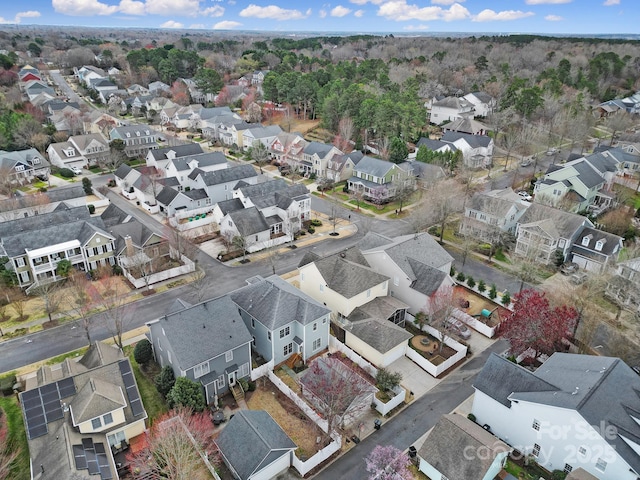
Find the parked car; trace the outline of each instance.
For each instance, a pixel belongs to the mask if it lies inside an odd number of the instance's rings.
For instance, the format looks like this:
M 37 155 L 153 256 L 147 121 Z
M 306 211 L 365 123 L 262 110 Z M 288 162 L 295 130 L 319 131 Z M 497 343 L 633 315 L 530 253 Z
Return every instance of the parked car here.
M 48 179 L 48 175 L 46 173 L 43 173 L 35 175 L 36 178 L 41 181 L 47 181 Z
M 519 191 L 516 193 L 524 200 L 529 202 L 531 201 L 533 197 L 527 192 L 523 190 Z
M 526 158 L 522 160 L 520 164 L 521 167 L 527 167 L 531 165 L 532 163 L 532 159 L 530 158 Z
M 555 154 L 558 153 L 558 149 L 556 147 L 552 147 L 547 150 L 546 155 L 550 156 Z
M 577 272 L 578 270 L 578 266 L 576 263 L 568 262 L 569 263 L 564 263 L 560 268 L 560 273 L 564 275 L 571 275 Z
M 457 335 L 461 338 L 465 340 L 469 339 L 471 336 L 471 332 L 469 329 L 461 320 L 450 317 L 447 321 L 450 331 Z
M 82 169 L 76 166 L 72 166 L 68 168 L 75 174 L 73 175 L 81 175 L 82 173 Z

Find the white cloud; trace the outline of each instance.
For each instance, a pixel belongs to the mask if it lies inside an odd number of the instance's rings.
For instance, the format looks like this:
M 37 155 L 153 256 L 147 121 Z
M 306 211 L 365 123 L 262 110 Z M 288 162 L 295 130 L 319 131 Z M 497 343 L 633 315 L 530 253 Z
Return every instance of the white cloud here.
M 181 23 L 173 20 L 169 20 L 160 25 L 160 28 L 182 28 L 185 26 Z
M 403 30 L 408 31 L 424 31 L 429 29 L 428 25 L 424 25 L 423 24 L 419 25 L 408 25 L 404 27 L 403 26 Z
M 130 15 L 145 15 L 145 6 L 144 2 L 140 1 L 132 0 L 121 0 L 119 10 L 122 13 Z
M 0 17 L 0 24 L 17 24 L 21 23 L 21 18 L 34 18 L 42 16 L 39 11 L 25 11 L 23 12 L 18 12 L 14 18 L 15 19 L 5 19 L 2 17 Z
M 206 8 L 200 12 L 200 15 L 207 16 L 215 17 L 219 17 L 223 16 L 225 11 L 224 7 L 218 5 L 214 5 L 216 6 Z
M 556 15 L 550 15 L 552 14 L 545 16 L 544 19 L 548 21 L 560 21 L 564 20 L 564 18 L 560 16 Z
M 457 3 L 453 4 L 448 10 L 438 6 L 422 7 L 415 5 L 408 5 L 405 0 L 391 0 L 381 5 L 378 10 L 378 16 L 382 16 L 390 20 L 402 21 L 413 20 L 427 21 L 442 20 L 447 21 L 462 20 L 471 16 L 469 11 L 464 7 Z
M 199 11 L 200 4 L 200 0 L 146 0 L 145 5 L 146 14 L 156 14 L 166 16 L 169 12 L 176 13 L 186 16 L 197 16 Z
M 52 0 L 52 6 L 56 12 L 72 16 L 110 15 L 117 12 L 119 7 L 115 5 L 108 5 L 97 0 Z
M 284 9 L 275 5 L 271 5 L 263 7 L 254 4 L 250 4 L 249 6 L 240 11 L 239 15 L 242 17 L 251 17 L 272 19 L 281 21 L 284 20 L 298 20 L 307 18 L 311 12 L 309 9 L 306 14 L 298 10 L 292 9 Z
M 222 21 L 215 24 L 212 28 L 214 29 L 223 30 L 227 30 L 235 28 L 242 25 L 242 23 L 234 21 L 230 21 L 226 20 L 228 21 Z
M 204 29 L 206 28 L 204 24 L 193 24 L 188 27 L 188 28 L 193 29 Z
M 613 6 L 618 5 L 620 4 L 620 0 L 604 0 L 606 1 L 602 4 L 605 6 Z
M 481 11 L 478 15 L 474 16 L 472 20 L 476 22 L 501 21 L 509 21 L 516 20 L 532 16 L 535 14 L 532 12 L 526 12 L 511 10 L 496 12 L 490 9 L 486 9 Z
M 443 5 L 447 6 L 456 3 L 461 3 L 465 1 L 466 0 L 431 0 L 431 2 L 432 4 Z
M 328 15 L 327 14 L 326 10 L 322 9 L 318 12 L 320 18 L 324 18 Z
M 364 10 L 360 9 L 356 11 L 355 10 L 354 15 L 355 17 L 360 18 L 364 16 L 365 12 Z
M 331 10 L 330 15 L 333 17 L 343 17 L 351 13 L 351 9 L 338 5 Z
M 533 5 L 552 4 L 563 4 L 570 3 L 574 0 L 525 0 L 525 3 L 529 5 Z

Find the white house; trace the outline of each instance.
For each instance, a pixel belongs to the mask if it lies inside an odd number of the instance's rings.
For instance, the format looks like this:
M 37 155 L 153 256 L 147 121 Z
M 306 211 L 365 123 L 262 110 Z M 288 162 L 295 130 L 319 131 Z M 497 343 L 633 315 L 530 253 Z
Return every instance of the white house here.
M 494 142 L 491 137 L 484 135 L 473 135 L 466 133 L 448 131 L 442 136 L 441 141 L 454 145 L 457 149 L 462 151 L 464 164 L 472 168 L 485 168 L 492 164 L 492 158 L 494 146 Z
M 465 116 L 474 116 L 474 105 L 464 98 L 450 96 L 438 101 L 433 102 L 431 106 L 429 122 L 438 125 L 456 120 Z
M 555 353 L 534 372 L 493 353 L 474 382 L 475 392 L 472 409 L 477 422 L 525 455 L 532 455 L 540 465 L 549 470 L 562 470 L 569 472 L 580 467 L 601 480 L 636 480 L 640 474 L 640 377 L 619 358 L 560 353 Z

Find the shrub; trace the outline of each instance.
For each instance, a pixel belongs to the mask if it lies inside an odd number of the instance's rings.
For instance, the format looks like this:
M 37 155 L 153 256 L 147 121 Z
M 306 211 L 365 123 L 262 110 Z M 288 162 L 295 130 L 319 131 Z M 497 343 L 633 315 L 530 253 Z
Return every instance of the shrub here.
M 508 291 L 505 291 L 502 295 L 501 300 L 503 305 L 507 306 L 511 303 L 511 299 L 510 294 Z
M 244 392 L 247 392 L 249 389 L 249 383 L 247 379 L 245 378 L 242 378 L 238 379 L 238 382 L 241 386 Z
M 486 285 L 484 281 L 485 280 L 479 280 L 477 287 L 479 292 L 482 293 L 484 293 L 486 289 Z
M 315 233 L 315 228 L 313 226 L 309 226 L 307 230 L 311 234 Z
M 348 187 L 349 186 L 345 185 L 342 190 L 344 194 L 345 193 L 348 193 L 349 191 Z
M 312 173 L 309 175 L 309 179 L 311 180 L 315 180 L 317 176 L 316 173 Z
M 452 277 L 455 277 L 456 271 L 455 266 L 452 264 L 451 266 L 449 275 Z
M 466 277 L 465 276 L 463 272 L 458 272 L 458 274 L 456 276 L 456 280 L 460 282 L 464 282 Z
M 134 349 L 134 359 L 139 365 L 143 365 L 149 362 L 153 357 L 153 351 L 151 343 L 147 339 L 143 339 L 137 343 Z
M 61 168 L 58 173 L 59 173 L 59 175 L 65 178 L 72 178 L 75 176 L 73 172 L 70 169 L 66 168 Z
M 476 417 L 473 413 L 469 413 L 467 416 L 468 419 L 474 422 L 476 421 Z
M 476 283 L 472 276 L 468 276 L 466 282 L 469 287 L 472 288 L 476 285 Z
M 179 377 L 176 380 L 174 385 L 166 396 L 170 408 L 174 408 L 178 406 L 182 406 L 193 409 L 194 411 L 199 412 L 203 411 L 205 407 L 205 400 L 201 385 L 197 382 L 185 377 Z
M 86 177 L 85 176 L 82 180 L 83 189 L 86 195 L 92 195 L 93 193 L 92 183 L 90 179 Z
M 383 391 L 391 390 L 398 386 L 402 380 L 402 373 L 392 372 L 384 368 L 380 368 L 376 376 L 376 384 L 379 389 Z
M 159 393 L 165 397 L 173 387 L 175 383 L 175 378 L 174 373 L 170 365 L 165 365 L 161 370 L 159 374 L 154 377 L 154 382 Z
M 551 475 L 551 479 L 554 480 L 565 480 L 568 474 L 567 473 L 567 472 L 560 470 L 554 470 Z
M 39 190 L 39 192 L 44 193 L 48 192 L 47 191 L 47 188 L 45 187 L 40 187 Z
M 91 204 L 88 204 L 87 207 L 89 211 L 90 214 L 94 214 L 95 212 L 95 205 Z
M 492 284 L 489 291 L 489 298 L 493 300 L 497 297 L 497 288 L 495 284 Z
M 317 227 L 322 226 L 322 221 L 318 219 L 313 219 L 310 221 L 310 225 Z
M 116 186 L 116 182 L 115 179 L 109 179 L 108 183 L 107 184 L 108 187 L 114 187 Z

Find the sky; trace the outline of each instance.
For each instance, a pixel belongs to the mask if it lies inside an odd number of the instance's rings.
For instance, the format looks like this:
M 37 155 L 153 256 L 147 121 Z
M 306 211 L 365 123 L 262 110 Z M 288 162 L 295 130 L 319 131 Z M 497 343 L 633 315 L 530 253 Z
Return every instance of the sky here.
M 477 32 L 567 34 L 640 34 L 640 0 L 342 0 L 325 4 L 322 0 L 34 0 L 20 1 L 0 0 L 0 23 L 73 26 L 170 28 L 219 30 L 301 32 L 397 33 L 416 34 L 434 32 Z

